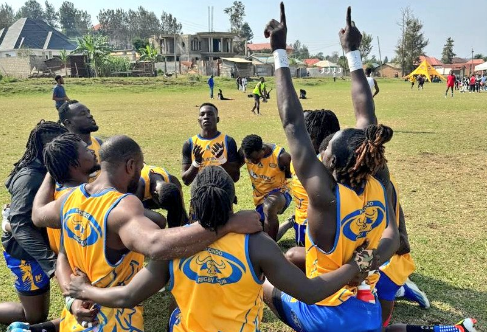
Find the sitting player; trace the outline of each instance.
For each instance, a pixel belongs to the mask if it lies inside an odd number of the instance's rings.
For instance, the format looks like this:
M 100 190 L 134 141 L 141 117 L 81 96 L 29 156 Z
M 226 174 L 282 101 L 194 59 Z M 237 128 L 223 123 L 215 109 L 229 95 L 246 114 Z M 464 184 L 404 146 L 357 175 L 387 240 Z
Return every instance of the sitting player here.
M 299 95 L 299 99 L 307 99 L 306 94 L 306 90 L 302 89 L 298 90 L 300 91 Z
M 292 200 L 286 184 L 286 176 L 289 172 L 291 157 L 284 149 L 274 144 L 269 144 L 263 143 L 261 137 L 254 135 L 248 135 L 243 139 L 240 151 L 241 156 L 246 165 L 252 183 L 254 203 L 264 225 L 264 230 L 272 238 L 276 241 L 279 228 L 279 223 L 278 214 L 282 214 L 287 208 Z
M 221 89 L 219 89 L 219 91 L 217 95 L 218 99 L 221 100 L 234 100 L 230 98 L 226 98 L 224 97 Z
M 336 271 L 309 279 L 297 268 L 286 260 L 277 244 L 261 232 L 253 235 L 227 234 L 200 252 L 187 258 L 164 261 L 151 261 L 148 266 L 137 273 L 129 284 L 121 287 L 99 288 L 92 286 L 84 274 L 78 271 L 78 276 L 73 276 L 66 294 L 75 298 L 93 301 L 103 306 L 121 308 L 132 308 L 155 293 L 169 281 L 168 287 L 174 296 L 179 307 L 171 314 L 169 331 L 175 332 L 190 331 L 196 332 L 219 331 L 258 331 L 263 313 L 263 285 L 265 278 L 284 289 L 297 298 L 307 303 L 313 303 L 331 294 L 354 277 L 360 271 L 368 270 L 372 258 L 369 251 L 358 248 L 351 260 Z M 191 208 L 200 224 L 205 228 L 214 231 L 222 225 L 226 224 L 232 214 L 232 204 L 235 193 L 234 183 L 230 177 L 221 167 L 209 166 L 199 173 L 193 184 L 191 196 Z M 212 305 L 202 305 L 210 300 Z

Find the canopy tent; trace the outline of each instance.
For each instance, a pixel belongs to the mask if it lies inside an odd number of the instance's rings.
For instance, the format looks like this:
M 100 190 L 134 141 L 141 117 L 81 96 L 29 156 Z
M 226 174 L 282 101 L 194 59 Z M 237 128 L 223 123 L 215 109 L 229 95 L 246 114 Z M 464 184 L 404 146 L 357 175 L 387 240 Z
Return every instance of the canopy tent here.
M 479 65 L 475 66 L 475 71 L 478 71 L 487 70 L 487 62 L 485 62 Z
M 422 74 L 423 75 L 431 82 L 431 80 L 430 76 L 432 75 L 437 76 L 444 80 L 446 80 L 444 76 L 443 76 L 433 67 L 425 60 L 415 69 L 415 70 L 406 76 L 406 78 L 407 78 L 411 76 Z

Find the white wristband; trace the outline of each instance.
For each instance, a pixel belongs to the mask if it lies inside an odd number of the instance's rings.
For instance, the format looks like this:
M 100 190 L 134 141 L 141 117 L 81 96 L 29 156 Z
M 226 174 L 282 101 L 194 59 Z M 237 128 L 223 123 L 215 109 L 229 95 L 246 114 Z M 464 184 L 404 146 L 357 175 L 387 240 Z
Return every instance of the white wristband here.
M 195 160 L 194 160 L 191 165 L 196 168 L 200 168 L 201 164 L 202 163 L 199 163 Z
M 346 58 L 347 58 L 350 71 L 350 72 L 358 70 L 363 70 L 362 64 L 361 55 L 359 50 L 354 50 L 356 51 L 353 51 L 346 53 Z
M 275 66 L 275 70 L 279 69 L 280 68 L 288 68 L 289 66 L 289 64 L 287 54 L 285 49 L 278 49 L 273 52 Z

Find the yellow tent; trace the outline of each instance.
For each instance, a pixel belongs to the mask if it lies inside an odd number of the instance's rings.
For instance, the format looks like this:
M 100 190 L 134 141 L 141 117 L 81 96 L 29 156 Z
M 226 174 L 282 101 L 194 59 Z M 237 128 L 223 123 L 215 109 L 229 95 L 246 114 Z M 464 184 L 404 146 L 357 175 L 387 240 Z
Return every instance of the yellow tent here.
M 425 60 L 415 69 L 415 70 L 405 77 L 408 78 L 412 76 L 421 74 L 425 76 L 426 76 L 427 80 L 431 82 L 430 76 L 433 75 L 433 76 L 437 76 L 444 80 L 446 80 L 444 76 L 443 76 L 433 67 Z

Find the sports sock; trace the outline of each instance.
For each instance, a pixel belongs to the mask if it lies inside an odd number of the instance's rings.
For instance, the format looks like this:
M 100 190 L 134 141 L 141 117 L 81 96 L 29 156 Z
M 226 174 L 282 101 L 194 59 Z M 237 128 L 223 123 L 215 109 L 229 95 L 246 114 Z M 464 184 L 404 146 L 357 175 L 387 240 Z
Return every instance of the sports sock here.
M 406 327 L 406 331 L 409 332 L 461 332 L 461 331 L 458 327 L 451 325 L 443 325 L 427 326 L 411 325 L 407 325 Z
M 50 322 L 46 322 L 37 324 L 30 325 L 30 331 L 33 332 L 56 332 L 56 328 L 54 324 L 53 323 L 49 321 Z

